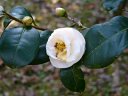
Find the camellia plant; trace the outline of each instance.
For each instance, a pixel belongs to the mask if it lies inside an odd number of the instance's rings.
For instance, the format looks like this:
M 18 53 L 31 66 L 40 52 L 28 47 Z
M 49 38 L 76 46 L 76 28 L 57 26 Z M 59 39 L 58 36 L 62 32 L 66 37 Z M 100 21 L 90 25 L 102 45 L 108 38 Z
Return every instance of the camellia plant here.
M 85 84 L 84 75 L 81 69 L 81 64 L 89 68 L 103 68 L 109 66 L 127 47 L 128 49 L 128 18 L 122 15 L 122 13 L 125 9 L 126 4 L 128 0 L 103 0 L 103 7 L 113 14 L 112 18 L 106 22 L 99 24 L 94 25 L 89 28 L 83 26 L 81 22 L 74 19 L 68 15 L 67 11 L 63 8 L 56 8 L 55 12 L 57 16 L 64 17 L 73 22 L 76 27 L 72 27 L 58 28 L 54 30 L 50 30 L 46 28 L 42 28 L 37 26 L 35 21 L 29 11 L 23 7 L 19 6 L 13 7 L 9 13 L 0 5 L 0 14 L 3 18 L 3 25 L 4 27 L 3 32 L 0 38 L 0 57 L 5 65 L 11 68 L 19 68 L 24 67 L 28 65 L 34 65 L 43 64 L 50 61 L 53 66 L 60 69 L 60 76 L 61 80 L 65 87 L 72 91 L 77 92 L 83 92 L 85 88 Z

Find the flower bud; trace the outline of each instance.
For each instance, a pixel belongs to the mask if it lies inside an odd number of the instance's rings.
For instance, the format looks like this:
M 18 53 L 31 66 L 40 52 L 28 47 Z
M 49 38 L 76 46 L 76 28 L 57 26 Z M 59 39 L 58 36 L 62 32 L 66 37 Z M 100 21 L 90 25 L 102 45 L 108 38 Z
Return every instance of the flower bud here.
M 4 9 L 1 5 L 0 7 L 0 17 L 4 15 L 3 14 Z
M 33 20 L 32 19 L 30 16 L 25 16 L 22 20 L 23 24 L 27 26 L 30 26 L 31 25 Z
M 67 13 L 65 9 L 63 8 L 56 8 L 56 12 L 55 10 L 56 15 L 62 17 L 66 17 L 67 15 Z

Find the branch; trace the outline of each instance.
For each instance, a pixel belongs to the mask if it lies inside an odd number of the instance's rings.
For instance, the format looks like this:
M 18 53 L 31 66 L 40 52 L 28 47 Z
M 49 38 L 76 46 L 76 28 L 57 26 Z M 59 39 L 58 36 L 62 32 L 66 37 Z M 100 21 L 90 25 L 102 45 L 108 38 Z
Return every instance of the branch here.
M 22 24 L 24 23 L 20 20 L 16 18 L 4 11 L 2 12 L 11 19 L 16 21 Z M 30 25 L 36 29 L 41 30 L 48 30 L 45 28 L 39 27 L 34 25 Z
M 65 17 L 70 21 L 71 21 L 75 24 L 73 25 L 76 25 L 82 28 L 83 29 L 88 28 L 84 26 L 83 25 L 81 22 L 82 21 L 77 21 L 73 18 L 69 16 Z

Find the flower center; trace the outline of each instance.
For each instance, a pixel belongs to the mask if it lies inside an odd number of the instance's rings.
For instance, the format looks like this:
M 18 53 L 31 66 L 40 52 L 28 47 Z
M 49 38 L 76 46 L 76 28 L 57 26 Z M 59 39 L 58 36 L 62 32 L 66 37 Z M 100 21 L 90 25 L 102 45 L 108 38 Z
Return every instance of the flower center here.
M 67 52 L 65 43 L 61 40 L 59 40 L 55 43 L 55 47 L 54 45 L 56 52 L 56 57 L 64 61 L 66 61 L 66 56 Z

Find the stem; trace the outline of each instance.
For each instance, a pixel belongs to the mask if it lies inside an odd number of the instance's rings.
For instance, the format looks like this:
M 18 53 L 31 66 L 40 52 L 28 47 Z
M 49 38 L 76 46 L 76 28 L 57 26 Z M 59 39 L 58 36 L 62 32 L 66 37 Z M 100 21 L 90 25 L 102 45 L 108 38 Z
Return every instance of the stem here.
M 37 26 L 33 26 L 32 24 L 32 27 L 36 28 L 34 29 L 43 30 L 49 30 L 46 28 L 39 27 Z
M 22 24 L 24 23 L 20 20 L 16 18 L 4 11 L 2 12 L 11 19 L 16 21 Z M 35 26 L 35 24 L 30 26 L 34 27 L 35 29 L 42 30 L 48 30 L 46 28 L 42 28 L 42 27 Z
M 11 19 L 12 19 L 22 24 L 24 23 L 20 20 L 16 18 L 4 11 L 2 12 Z
M 81 22 L 82 21 L 77 21 L 73 18 L 69 16 L 65 17 L 70 21 L 71 21 L 76 25 L 82 28 L 82 29 L 86 29 L 87 27 L 84 26 Z

